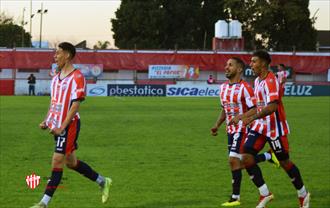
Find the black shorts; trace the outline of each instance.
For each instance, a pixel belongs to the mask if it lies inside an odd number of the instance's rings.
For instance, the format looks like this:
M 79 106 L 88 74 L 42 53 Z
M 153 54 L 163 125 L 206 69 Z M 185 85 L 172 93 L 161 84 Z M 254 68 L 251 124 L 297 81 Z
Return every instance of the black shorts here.
M 78 139 L 80 128 L 80 119 L 74 119 L 65 130 L 62 134 L 58 136 L 54 136 L 55 144 L 55 152 L 57 153 L 61 153 L 67 155 L 71 154 L 74 150 L 78 149 L 77 139 Z
M 244 153 L 249 153 L 255 155 L 264 148 L 264 147 L 267 141 L 275 154 L 278 159 L 278 160 L 282 161 L 283 160 L 289 159 L 289 145 L 287 136 L 281 136 L 274 138 L 267 137 L 255 131 L 250 131 L 245 142 L 243 147 Z
M 246 138 L 246 134 L 245 133 L 237 132 L 239 133 L 229 134 L 229 133 L 227 134 L 228 138 L 228 152 L 229 156 L 235 157 L 239 157 L 237 156 L 242 153 L 243 147 L 244 142 Z

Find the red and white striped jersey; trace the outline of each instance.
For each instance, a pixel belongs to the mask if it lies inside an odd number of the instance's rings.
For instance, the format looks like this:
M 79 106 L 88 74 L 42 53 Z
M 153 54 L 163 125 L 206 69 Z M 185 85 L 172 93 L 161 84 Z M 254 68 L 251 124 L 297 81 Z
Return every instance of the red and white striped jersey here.
M 287 122 L 283 104 L 282 101 L 282 95 L 280 85 L 275 75 L 271 72 L 269 72 L 266 78 L 261 81 L 258 76 L 255 81 L 254 92 L 256 99 L 257 103 L 257 107 L 258 113 L 266 106 L 270 103 L 274 102 L 278 102 L 278 107 L 277 111 L 273 112 L 273 113 L 263 118 L 257 119 L 251 126 L 251 130 L 253 130 L 268 137 L 272 138 L 289 134 L 289 127 Z
M 276 75 L 279 83 L 281 85 L 285 84 L 286 80 L 289 75 L 289 71 L 278 71 L 277 73 L 276 71 Z
M 60 128 L 61 124 L 65 119 L 69 111 L 73 101 L 80 100 L 84 100 L 85 94 L 85 79 L 83 75 L 79 70 L 76 69 L 63 79 L 60 79 L 60 73 L 54 76 L 51 83 L 51 102 L 49 110 L 47 115 L 46 122 L 47 126 L 51 129 L 56 128 Z M 79 119 L 79 115 L 78 111 L 73 119 Z
M 229 80 L 220 86 L 220 101 L 224 111 L 226 115 L 227 133 L 231 134 L 240 132 L 247 133 L 247 128 L 243 125 L 242 120 L 237 124 L 228 125 L 231 120 L 237 115 L 243 114 L 256 105 L 256 101 L 254 95 L 252 87 L 245 81 L 242 80 L 238 83 L 229 84 Z
M 280 88 L 280 95 L 281 97 L 284 96 L 285 84 L 286 80 L 289 75 L 289 71 L 278 71 L 276 74 L 278 82 L 279 82 Z

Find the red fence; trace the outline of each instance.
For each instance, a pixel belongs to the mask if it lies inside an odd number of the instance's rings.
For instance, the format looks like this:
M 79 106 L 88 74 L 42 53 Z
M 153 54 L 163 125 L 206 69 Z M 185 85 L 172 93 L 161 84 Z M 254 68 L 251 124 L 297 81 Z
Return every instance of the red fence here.
M 14 83 L 15 85 L 15 80 L 12 79 L 8 80 L 1 80 L 0 78 L 0 95 L 14 95 L 15 86 Z
M 117 50 L 99 51 L 85 50 L 83 51 L 78 51 L 74 63 L 97 64 L 103 64 L 105 71 L 112 70 L 121 70 L 125 69 L 130 70 L 148 70 L 148 65 L 197 65 L 202 70 L 224 71 L 224 66 L 228 58 L 235 56 L 239 57 L 249 65 L 251 54 L 246 52 L 220 53 L 221 52 L 216 53 L 211 51 L 206 52 L 192 51 L 131 51 Z M 20 50 L 4 49 L 0 51 L 0 68 L 44 69 L 50 69 L 53 62 L 54 50 L 49 50 L 45 51 L 39 50 Z M 330 66 L 330 54 L 312 53 L 298 53 L 294 54 L 288 53 L 272 53 L 272 65 L 276 65 L 281 63 L 287 66 L 293 67 L 294 71 L 300 73 L 326 73 Z

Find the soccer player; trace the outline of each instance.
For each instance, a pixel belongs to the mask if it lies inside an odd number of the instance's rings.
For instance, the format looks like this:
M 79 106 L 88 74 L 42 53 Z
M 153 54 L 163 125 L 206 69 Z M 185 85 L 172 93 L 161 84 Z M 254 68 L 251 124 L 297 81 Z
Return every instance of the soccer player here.
M 243 113 L 250 113 L 257 110 L 255 107 L 256 103 L 252 87 L 245 81 L 241 79 L 242 74 L 245 65 L 243 61 L 237 57 L 233 57 L 228 60 L 225 67 L 225 74 L 228 79 L 229 80 L 220 86 L 220 99 L 222 110 L 213 128 L 211 128 L 211 134 L 216 137 L 218 129 L 226 119 L 227 128 L 226 128 L 228 139 L 229 162 L 232 174 L 232 194 L 230 200 L 222 204 L 222 206 L 236 206 L 240 205 L 240 187 L 242 175 L 241 170 L 241 150 L 248 131 L 246 126 L 240 120 Z M 259 161 L 272 160 L 271 154 L 266 152 L 266 153 L 259 155 L 264 159 Z
M 253 53 L 250 65 L 252 69 L 257 77 L 254 84 L 254 91 L 257 103 L 257 112 L 251 115 L 243 116 L 242 117 L 243 124 L 247 125 L 251 123 L 248 137 L 244 144 L 243 163 L 254 184 L 259 188 L 260 196 L 257 208 L 263 208 L 273 199 L 273 195 L 269 190 L 263 178 L 262 173 L 255 161 L 255 156 L 264 146 L 267 141 L 280 162 L 281 167 L 283 168 L 291 179 L 292 183 L 297 190 L 300 208 L 309 208 L 310 194 L 305 187 L 298 168 L 289 158 L 289 147 L 287 135 L 289 134 L 289 129 L 282 101 L 282 95 L 280 83 L 273 73 L 268 70 L 271 59 L 270 55 L 265 51 L 260 50 Z
M 40 123 L 40 129 L 49 129 L 50 133 L 54 135 L 55 143 L 55 150 L 52 159 L 52 172 L 41 201 L 30 208 L 46 208 L 48 205 L 56 189 L 60 183 L 62 177 L 64 165 L 73 170 L 78 172 L 92 181 L 97 183 L 101 187 L 102 193 L 102 202 L 105 203 L 109 197 L 109 190 L 113 180 L 104 177 L 95 171 L 86 163 L 77 159 L 75 152 L 77 148 L 77 143 L 80 127 L 80 121 L 79 110 L 80 104 L 85 98 L 85 79 L 82 73 L 72 65 L 71 61 L 74 57 L 76 52 L 75 48 L 71 43 L 63 42 L 59 44 L 54 57 L 59 69 L 59 73 L 54 76 L 51 83 L 51 101 L 49 110 L 45 120 Z

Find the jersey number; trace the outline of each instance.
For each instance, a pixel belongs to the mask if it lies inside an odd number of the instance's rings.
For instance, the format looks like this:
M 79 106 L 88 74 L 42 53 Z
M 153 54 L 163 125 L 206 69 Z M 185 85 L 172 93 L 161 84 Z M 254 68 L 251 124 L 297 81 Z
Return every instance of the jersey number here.
M 233 140 L 232 147 L 236 147 L 238 138 L 240 137 L 240 133 L 235 133 L 233 136 Z
M 57 143 L 56 147 L 63 147 L 63 143 L 64 143 L 66 138 L 64 137 L 59 137 L 57 141 Z
M 283 148 L 281 146 L 280 140 L 276 139 L 278 140 L 275 140 L 271 141 L 271 144 L 273 148 L 273 150 L 279 149 Z

